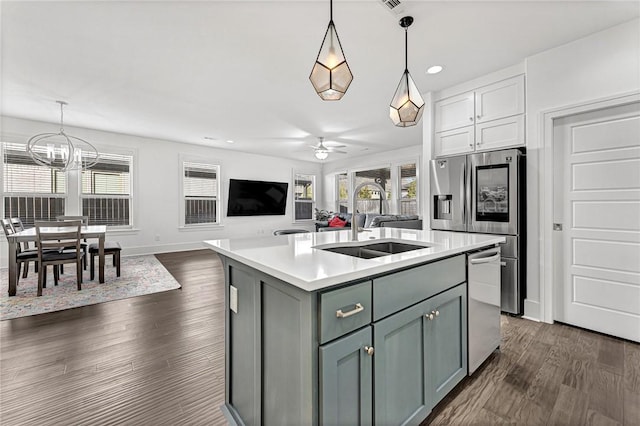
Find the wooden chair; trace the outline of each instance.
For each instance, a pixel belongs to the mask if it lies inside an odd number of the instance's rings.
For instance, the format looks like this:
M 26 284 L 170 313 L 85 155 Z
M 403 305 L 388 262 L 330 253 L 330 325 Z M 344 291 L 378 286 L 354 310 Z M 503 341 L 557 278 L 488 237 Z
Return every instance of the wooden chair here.
M 22 278 L 26 278 L 28 271 L 28 266 L 29 262 L 35 262 L 37 271 L 37 266 L 38 254 L 37 250 L 33 250 L 23 251 L 20 244 L 17 244 L 17 251 L 16 255 L 17 265 L 17 276 L 19 281 L 20 273 L 20 269 L 24 263 L 24 268 Z M 17 232 L 13 226 L 11 219 L 2 219 L 2 226 L 6 237 L 12 235 Z
M 104 242 L 104 251 L 105 257 L 108 255 L 113 255 L 112 261 L 114 266 L 116 267 L 116 276 L 120 277 L 121 273 L 120 260 L 121 247 L 119 242 Z M 93 280 L 95 276 L 94 272 L 95 262 L 95 258 L 99 253 L 99 246 L 96 242 L 89 245 L 90 263 L 90 279 Z
M 40 264 L 40 268 L 38 276 L 38 287 L 37 296 L 42 296 L 42 289 L 46 283 L 46 279 L 47 265 L 54 265 L 54 284 L 58 285 L 58 266 L 67 263 L 76 263 L 77 285 L 78 290 L 81 290 L 82 276 L 82 266 L 84 255 L 81 246 L 81 230 L 82 222 L 78 220 L 77 221 L 35 222 L 36 238 L 38 249 L 38 261 Z M 55 249 L 55 251 L 47 251 L 51 249 Z
M 10 218 L 11 223 L 16 233 L 23 231 L 25 228 L 22 221 L 19 217 Z M 22 244 L 21 251 L 24 252 L 37 252 L 37 248 L 30 246 L 30 242 L 26 241 L 21 243 Z M 26 262 L 24 271 L 23 278 L 25 278 L 28 276 L 29 262 Z M 38 270 L 38 264 L 35 258 L 33 262 L 34 264 L 34 270 L 37 274 Z
M 88 226 L 89 222 L 89 216 L 73 216 L 61 215 L 56 217 L 56 221 L 72 221 L 79 220 L 82 222 L 82 226 Z M 86 238 L 81 242 L 81 246 L 84 253 L 83 265 L 85 271 L 87 268 L 87 252 L 88 244 Z

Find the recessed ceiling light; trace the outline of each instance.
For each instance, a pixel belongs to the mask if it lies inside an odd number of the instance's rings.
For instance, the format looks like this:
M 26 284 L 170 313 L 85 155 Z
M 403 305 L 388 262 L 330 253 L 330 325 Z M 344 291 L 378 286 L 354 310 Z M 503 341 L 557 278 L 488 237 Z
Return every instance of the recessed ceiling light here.
M 234 142 L 233 140 L 226 140 L 226 143 L 231 144 L 235 143 Z
M 432 67 L 428 68 L 426 72 L 429 74 L 436 74 L 442 71 L 443 69 L 443 67 L 439 65 L 434 65 L 436 66 L 430 66 Z

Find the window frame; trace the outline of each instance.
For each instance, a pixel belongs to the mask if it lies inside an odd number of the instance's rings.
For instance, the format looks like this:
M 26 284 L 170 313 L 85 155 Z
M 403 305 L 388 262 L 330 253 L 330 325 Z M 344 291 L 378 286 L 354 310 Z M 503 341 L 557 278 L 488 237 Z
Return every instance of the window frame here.
M 5 157 L 7 149 L 7 144 L 15 148 L 20 147 L 24 149 L 25 155 L 28 155 L 26 150 L 27 146 L 26 143 L 16 142 L 9 140 L 0 141 L 0 155 L 3 159 L 0 163 L 0 171 L 3 181 L 1 190 L 2 192 L 2 211 L 3 217 L 12 216 L 5 210 L 5 198 L 49 198 L 62 199 L 64 208 L 63 215 L 69 206 L 69 195 L 70 181 L 68 173 L 64 173 L 65 179 L 63 192 L 27 192 L 5 191 L 5 185 L 7 182 L 5 178 L 6 165 L 5 162 Z M 47 220 L 55 220 L 55 213 Z M 38 167 L 46 167 L 44 166 L 40 166 L 34 162 L 34 165 Z
M 180 178 L 179 189 L 180 193 L 179 214 L 179 229 L 184 230 L 193 230 L 209 228 L 219 228 L 223 226 L 222 219 L 222 184 L 222 168 L 220 162 L 212 159 L 202 158 L 198 158 L 190 156 L 181 153 L 179 163 L 179 170 Z M 187 197 L 185 194 L 185 163 L 195 164 L 199 164 L 216 167 L 216 193 L 215 200 L 216 218 L 215 222 L 211 222 L 186 224 L 186 209 L 185 204 Z
M 135 189 L 138 153 L 136 149 L 125 149 L 107 146 L 96 146 L 99 155 L 106 154 L 131 157 L 129 165 L 129 195 L 117 194 L 84 194 L 82 186 L 83 180 L 82 171 L 67 173 L 67 179 L 77 179 L 77 210 L 79 215 L 87 216 L 83 210 L 83 199 L 94 199 L 107 198 L 120 199 L 129 201 L 129 213 L 128 211 L 129 223 L 126 225 L 105 225 L 109 231 L 128 230 L 134 229 L 136 218 L 135 214 L 137 210 L 135 205 L 136 199 L 135 195 L 136 191 Z M 76 177 L 70 178 L 73 174 Z
M 314 210 L 317 204 L 317 184 L 318 178 L 316 174 L 314 173 L 297 170 L 293 170 L 292 183 L 291 187 L 292 189 L 292 209 L 293 223 L 307 223 L 315 221 L 315 214 Z M 298 176 L 311 177 L 312 181 L 312 200 L 298 200 L 296 197 L 296 181 L 298 180 Z M 296 216 L 296 207 L 297 203 L 311 204 L 311 217 L 308 219 L 298 219 Z
M 417 184 L 416 193 L 416 213 L 419 217 L 423 217 L 421 209 L 422 203 L 422 184 L 420 180 L 422 163 L 420 155 L 413 157 L 406 157 L 395 159 L 388 163 L 373 163 L 366 165 L 361 165 L 356 168 L 344 170 L 340 170 L 333 172 L 334 186 L 334 195 L 333 205 L 337 212 L 340 208 L 339 187 L 339 176 L 346 174 L 348 187 L 347 209 L 350 214 L 351 200 L 350 195 L 355 188 L 356 184 L 356 180 L 355 176 L 357 172 L 386 168 L 390 169 L 389 185 L 386 189 L 391 192 L 391 197 L 388 201 L 390 214 L 402 214 L 394 212 L 400 212 L 402 201 L 401 193 L 402 187 L 401 178 L 401 166 L 415 163 L 416 169 L 416 180 Z

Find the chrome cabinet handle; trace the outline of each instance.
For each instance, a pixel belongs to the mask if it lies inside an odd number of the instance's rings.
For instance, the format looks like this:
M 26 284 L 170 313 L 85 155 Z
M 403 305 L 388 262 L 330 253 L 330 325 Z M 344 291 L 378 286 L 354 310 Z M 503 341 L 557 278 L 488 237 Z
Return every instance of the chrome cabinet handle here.
M 353 309 L 347 312 L 344 312 L 340 309 L 336 311 L 336 317 L 339 318 L 346 318 L 356 314 L 363 311 L 364 309 L 363 305 L 360 303 L 356 303 Z
M 432 310 L 432 315 L 433 313 L 436 317 L 439 316 L 439 311 L 437 310 L 433 311 Z
M 478 264 L 489 263 L 500 259 L 502 254 L 498 253 L 489 257 L 475 258 L 470 259 L 468 263 L 474 264 Z
M 469 117 L 469 120 L 472 121 L 473 121 L 473 117 Z
M 373 356 L 374 352 L 374 347 L 370 346 L 366 346 L 365 345 L 364 350 L 368 356 Z
M 478 120 L 479 119 L 481 118 L 481 115 L 478 115 L 476 116 Z
M 429 314 L 425 314 L 425 318 L 431 321 L 432 319 L 433 321 L 434 317 L 433 313 Z

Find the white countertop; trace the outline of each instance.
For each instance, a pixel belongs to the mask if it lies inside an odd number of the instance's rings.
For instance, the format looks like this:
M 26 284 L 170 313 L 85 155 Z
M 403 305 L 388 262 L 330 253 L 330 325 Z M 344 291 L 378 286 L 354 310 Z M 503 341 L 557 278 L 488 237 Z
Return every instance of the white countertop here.
M 313 247 L 343 243 L 351 243 L 351 230 L 328 232 L 293 234 L 276 236 L 212 240 L 203 242 L 212 250 L 307 291 L 315 291 L 338 284 L 398 269 L 505 242 L 505 236 L 439 231 L 427 231 L 382 227 L 384 228 L 372 228 L 358 234 L 359 244 L 389 239 L 398 240 L 409 243 L 413 242 L 431 246 L 426 248 L 369 259 L 365 259 L 318 249 Z

